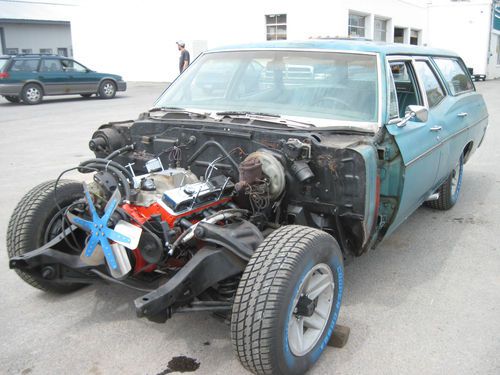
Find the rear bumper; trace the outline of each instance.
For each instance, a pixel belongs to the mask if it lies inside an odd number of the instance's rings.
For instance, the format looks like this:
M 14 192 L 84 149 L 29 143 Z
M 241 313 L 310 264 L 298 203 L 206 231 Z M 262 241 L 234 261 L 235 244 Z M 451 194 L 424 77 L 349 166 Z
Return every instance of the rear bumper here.
M 126 91 L 127 87 L 127 83 L 124 81 L 118 81 L 117 84 L 117 91 Z
M 22 88 L 22 84 L 8 84 L 0 83 L 0 95 L 7 96 L 19 96 Z

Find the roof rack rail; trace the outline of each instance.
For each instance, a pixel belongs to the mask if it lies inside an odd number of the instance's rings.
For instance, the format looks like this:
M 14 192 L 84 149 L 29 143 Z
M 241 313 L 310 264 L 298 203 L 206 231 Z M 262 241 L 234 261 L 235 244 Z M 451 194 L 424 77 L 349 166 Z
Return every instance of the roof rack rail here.
M 65 57 L 57 54 L 41 53 L 19 53 L 17 54 L 11 56 L 21 57 L 32 56 L 38 57 L 41 56 L 50 56 Z

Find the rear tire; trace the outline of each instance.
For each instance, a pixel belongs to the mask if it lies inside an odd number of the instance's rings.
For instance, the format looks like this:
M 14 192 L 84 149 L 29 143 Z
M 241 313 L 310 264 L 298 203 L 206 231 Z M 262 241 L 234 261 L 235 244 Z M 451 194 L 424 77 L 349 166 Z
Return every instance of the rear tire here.
M 4 98 L 8 101 L 12 103 L 20 103 L 21 99 L 19 97 L 15 96 L 4 96 Z
M 28 192 L 17 205 L 10 219 L 7 232 L 7 248 L 9 259 L 29 252 L 42 246 L 51 239 L 61 232 L 57 226 L 58 222 L 53 220 L 59 211 L 54 198 L 54 191 L 55 181 L 50 181 L 38 185 Z M 15 270 L 22 279 L 33 287 L 46 291 L 60 293 L 68 293 L 85 285 L 77 284 L 60 283 L 56 281 L 43 279 L 41 276 L 16 269 Z M 57 185 L 57 201 L 62 209 L 84 196 L 81 183 L 62 179 Z
M 458 200 L 461 188 L 463 175 L 463 153 L 459 159 L 458 163 L 450 174 L 446 181 L 438 188 L 439 198 L 436 200 L 424 202 L 429 207 L 440 210 L 449 210 L 455 205 Z
M 116 94 L 116 85 L 113 81 L 109 80 L 105 80 L 100 84 L 99 89 L 99 94 L 100 98 L 105 99 L 109 99 L 113 98 Z
M 26 85 L 25 85 L 21 93 L 21 96 L 24 103 L 32 105 L 37 104 L 38 104 L 42 101 L 43 97 L 43 91 L 41 86 L 37 84 L 31 83 Z
M 255 374 L 302 374 L 312 367 L 328 343 L 336 323 L 340 308 L 343 286 L 343 259 L 339 246 L 333 237 L 320 230 L 302 226 L 291 225 L 280 228 L 267 237 L 252 256 L 242 276 L 234 301 L 231 322 L 231 335 L 233 348 L 242 365 Z

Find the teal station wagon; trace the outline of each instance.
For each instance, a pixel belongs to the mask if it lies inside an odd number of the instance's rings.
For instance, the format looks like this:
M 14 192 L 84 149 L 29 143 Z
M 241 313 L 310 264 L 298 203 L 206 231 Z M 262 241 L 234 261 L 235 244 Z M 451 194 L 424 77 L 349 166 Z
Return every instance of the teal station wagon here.
M 95 94 L 104 99 L 109 99 L 114 97 L 117 91 L 126 91 L 126 84 L 119 75 L 95 72 L 72 59 L 66 57 L 54 55 L 23 54 L 14 56 L 0 56 L 0 94 L 7 100 L 14 103 L 22 102 L 28 104 L 37 104 L 41 102 L 44 96 L 53 95 L 72 95 L 79 94 L 83 97 L 87 98 Z
M 441 210 L 451 209 L 458 201 L 466 163 L 481 144 L 487 128 L 488 114 L 483 97 L 477 93 L 462 59 L 453 52 L 405 45 L 346 40 L 312 40 L 303 42 L 276 42 L 233 46 L 205 52 L 168 87 L 150 110 L 141 114 L 137 120 L 108 123 L 99 127 L 88 144 L 96 156 L 78 165 L 79 172 L 95 174 L 91 184 L 59 179 L 37 186 L 24 197 L 12 214 L 6 241 L 12 269 L 33 286 L 48 291 L 67 292 L 102 279 L 146 292 L 134 301 L 137 316 L 163 323 L 177 312 L 208 311 L 221 313 L 230 321 L 233 350 L 245 368 L 257 374 L 302 374 L 314 365 L 333 335 L 341 304 L 344 281 L 344 254 L 360 255 L 375 247 L 422 204 Z

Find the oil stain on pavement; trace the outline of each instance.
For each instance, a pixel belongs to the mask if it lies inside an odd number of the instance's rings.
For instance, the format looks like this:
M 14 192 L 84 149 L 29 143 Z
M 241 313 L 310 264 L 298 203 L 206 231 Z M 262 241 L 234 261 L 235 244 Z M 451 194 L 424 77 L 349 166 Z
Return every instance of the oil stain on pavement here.
M 184 356 L 178 356 L 172 358 L 168 363 L 167 368 L 156 375 L 164 375 L 176 372 L 184 373 L 185 372 L 193 372 L 197 370 L 200 366 L 200 362 L 196 359 L 191 358 Z

